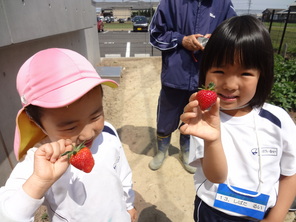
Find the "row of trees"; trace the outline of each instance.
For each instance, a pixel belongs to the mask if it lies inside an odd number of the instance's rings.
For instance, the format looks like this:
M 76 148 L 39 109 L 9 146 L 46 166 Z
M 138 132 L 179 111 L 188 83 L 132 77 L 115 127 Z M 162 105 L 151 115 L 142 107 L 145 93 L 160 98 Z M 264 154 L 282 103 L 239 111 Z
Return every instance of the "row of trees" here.
M 155 11 L 153 8 L 151 8 L 149 9 L 143 10 L 139 10 L 135 12 L 134 13 L 133 11 L 131 16 L 133 17 L 138 15 L 143 16 L 150 18 L 152 17 Z

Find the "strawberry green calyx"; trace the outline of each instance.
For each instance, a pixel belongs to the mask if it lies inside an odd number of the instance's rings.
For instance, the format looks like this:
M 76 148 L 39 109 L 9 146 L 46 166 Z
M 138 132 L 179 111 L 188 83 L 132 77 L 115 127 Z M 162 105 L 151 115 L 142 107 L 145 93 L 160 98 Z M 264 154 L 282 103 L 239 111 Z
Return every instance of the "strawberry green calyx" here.
M 207 88 L 209 90 L 214 91 L 215 89 L 215 84 L 212 82 L 210 82 Z
M 210 82 L 206 88 L 204 85 L 200 88 L 197 89 L 201 90 L 205 90 L 204 89 L 212 91 L 216 90 L 215 89 L 215 84 L 212 82 Z
M 81 149 L 85 147 L 84 143 L 86 142 L 84 141 L 78 145 L 74 146 L 73 150 L 71 151 L 67 151 L 60 156 L 64 156 L 67 155 L 69 160 L 72 155 L 76 155 Z

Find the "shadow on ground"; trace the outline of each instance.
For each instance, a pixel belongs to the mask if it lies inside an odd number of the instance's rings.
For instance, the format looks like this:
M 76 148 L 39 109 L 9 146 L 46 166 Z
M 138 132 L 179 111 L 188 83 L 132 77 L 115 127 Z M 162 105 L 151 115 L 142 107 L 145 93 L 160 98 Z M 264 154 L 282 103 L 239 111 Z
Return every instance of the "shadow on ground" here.
M 131 125 L 126 125 L 116 130 L 117 131 L 122 143 L 127 144 L 132 152 L 139 154 L 153 157 L 156 153 L 157 152 L 156 147 L 156 129 L 151 127 L 144 126 L 142 127 Z M 171 145 L 169 149 L 169 154 L 170 156 L 178 153 L 179 149 Z
M 138 209 L 138 218 L 137 222 L 172 222 L 174 221 L 170 220 L 164 212 L 157 208 L 157 206 L 145 201 L 142 195 L 135 191 L 135 201 L 140 209 Z M 173 204 L 168 201 L 167 204 Z
M 138 218 L 138 222 L 172 222 L 166 215 L 166 214 L 161 211 L 157 209 L 155 205 L 153 205 L 151 206 L 146 208 L 142 210 Z

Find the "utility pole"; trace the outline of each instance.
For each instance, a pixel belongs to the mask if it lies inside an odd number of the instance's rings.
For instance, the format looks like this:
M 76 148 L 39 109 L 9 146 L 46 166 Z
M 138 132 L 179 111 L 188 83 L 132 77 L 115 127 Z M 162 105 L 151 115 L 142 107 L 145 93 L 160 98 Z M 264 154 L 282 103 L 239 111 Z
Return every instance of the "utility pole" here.
M 252 2 L 251 4 L 251 0 L 249 0 L 248 5 L 248 14 L 250 14 L 250 10 Z

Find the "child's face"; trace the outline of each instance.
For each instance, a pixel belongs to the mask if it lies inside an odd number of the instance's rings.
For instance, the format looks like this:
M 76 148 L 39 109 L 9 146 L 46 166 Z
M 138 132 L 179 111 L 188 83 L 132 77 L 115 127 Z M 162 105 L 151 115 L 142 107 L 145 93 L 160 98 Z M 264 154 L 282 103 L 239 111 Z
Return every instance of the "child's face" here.
M 220 104 L 221 108 L 224 108 L 223 112 L 233 116 L 241 116 L 251 111 L 251 107 L 249 106 L 243 108 L 239 108 L 246 104 L 252 99 L 256 92 L 256 89 L 260 74 L 259 70 L 255 69 L 246 69 L 237 63 L 233 65 L 228 65 L 221 67 L 213 67 L 209 69 L 206 75 L 206 86 L 212 81 L 216 86 L 216 91 L 220 100 Z
M 49 109 L 42 109 L 42 113 L 41 122 L 44 129 L 48 136 L 51 141 L 56 141 L 60 139 L 70 139 L 77 144 L 85 141 L 85 145 L 88 147 L 91 147 L 93 140 L 102 132 L 104 125 L 104 116 L 102 102 L 102 91 L 100 87 L 96 87 L 88 93 L 78 100 L 66 107 Z

